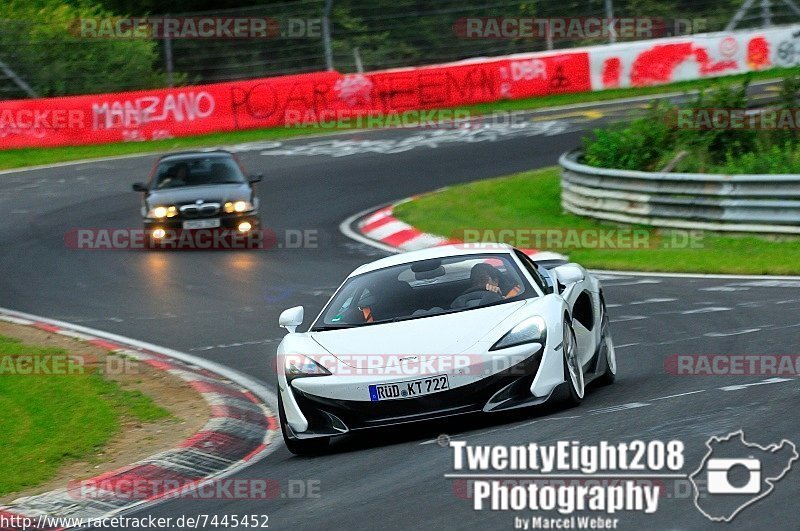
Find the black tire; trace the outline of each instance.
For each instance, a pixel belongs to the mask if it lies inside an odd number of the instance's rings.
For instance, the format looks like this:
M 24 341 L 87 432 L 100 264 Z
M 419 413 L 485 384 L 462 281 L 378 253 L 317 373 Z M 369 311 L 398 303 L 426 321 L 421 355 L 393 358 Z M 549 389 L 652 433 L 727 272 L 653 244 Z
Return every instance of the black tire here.
M 596 381 L 598 385 L 605 386 L 613 384 L 616 378 L 616 360 L 613 369 L 608 357 L 608 350 L 609 342 L 612 341 L 610 337 L 610 324 L 604 300 L 601 299 L 601 309 L 602 313 L 601 322 L 601 340 L 604 344 L 600 347 L 604 349 L 604 356 L 606 367 L 605 371 L 602 375 L 598 377 Z M 611 354 L 615 357 L 615 352 Z M 613 349 L 613 341 L 611 344 Z
M 323 437 L 311 439 L 298 439 L 290 437 L 283 405 L 282 399 L 279 393 L 278 400 L 279 418 L 284 442 L 288 450 L 295 455 L 304 456 L 311 456 L 316 455 L 324 451 L 329 446 L 330 437 Z
M 585 392 L 585 383 L 583 375 L 582 368 L 577 358 L 577 353 L 574 351 L 577 347 L 574 331 L 569 321 L 565 320 L 564 326 L 565 330 L 565 337 L 569 337 L 571 342 L 564 341 L 562 346 L 565 381 L 567 390 L 566 397 L 564 401 L 568 407 L 576 407 L 582 403 Z M 570 354 L 567 349 L 570 349 L 573 356 L 575 356 L 573 363 L 577 362 L 579 367 L 577 367 L 580 392 L 576 387 L 570 374 L 568 358 Z

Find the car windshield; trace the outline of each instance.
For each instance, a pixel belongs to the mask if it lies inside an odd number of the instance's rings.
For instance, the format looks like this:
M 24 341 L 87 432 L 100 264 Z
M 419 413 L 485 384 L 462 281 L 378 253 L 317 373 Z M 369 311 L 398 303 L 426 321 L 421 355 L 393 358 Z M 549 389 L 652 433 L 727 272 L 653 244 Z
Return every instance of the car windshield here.
M 503 254 L 480 254 L 425 260 L 390 267 L 370 272 L 348 279 L 330 302 L 311 330 L 318 331 L 383 323 L 450 313 L 534 297 L 536 293 L 521 273 L 509 255 Z
M 231 157 L 208 156 L 166 160 L 159 163 L 154 178 L 154 189 L 163 189 L 190 186 L 197 186 L 221 184 L 235 184 L 247 182 L 237 163 Z

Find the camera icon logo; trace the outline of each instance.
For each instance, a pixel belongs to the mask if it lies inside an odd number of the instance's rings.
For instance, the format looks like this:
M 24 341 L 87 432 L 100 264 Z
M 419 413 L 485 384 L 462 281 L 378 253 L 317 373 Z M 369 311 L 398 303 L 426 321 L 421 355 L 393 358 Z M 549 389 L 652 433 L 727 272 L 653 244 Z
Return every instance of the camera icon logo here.
M 761 463 L 758 459 L 752 458 L 734 459 L 727 459 L 723 458 L 709 459 L 706 465 L 707 469 L 707 489 L 709 494 L 758 494 L 761 489 Z M 747 480 L 744 484 L 739 485 L 735 485 L 729 476 L 738 469 L 736 468 L 742 468 L 749 473 Z
M 792 466 L 800 457 L 794 443 L 786 439 L 763 446 L 745 440 L 744 433 L 740 430 L 721 437 L 711 437 L 706 443 L 707 452 L 698 468 L 688 476 L 694 487 L 694 502 L 699 511 L 710 520 L 716 522 L 731 522 L 738 513 L 767 496 L 776 488 L 779 481 L 790 472 Z

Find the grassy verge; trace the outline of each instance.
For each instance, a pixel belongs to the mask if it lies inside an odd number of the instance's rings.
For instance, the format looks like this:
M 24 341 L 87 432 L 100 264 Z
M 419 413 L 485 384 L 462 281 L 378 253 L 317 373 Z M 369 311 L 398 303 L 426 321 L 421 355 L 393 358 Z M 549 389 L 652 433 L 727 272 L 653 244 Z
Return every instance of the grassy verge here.
M 154 404 L 150 398 L 138 391 L 124 390 L 115 382 L 105 379 L 95 372 L 84 371 L 74 365 L 72 371 L 55 359 L 65 361 L 68 353 L 61 349 L 30 346 L 8 337 L 0 336 L 0 428 L 3 449 L 0 453 L 0 495 L 14 492 L 43 483 L 56 474 L 60 465 L 70 460 L 81 459 L 92 455 L 120 430 L 121 423 L 127 419 L 144 422 L 157 420 L 170 416 L 167 411 Z M 42 370 L 32 374 L 21 374 L 25 357 L 37 358 L 47 364 L 53 374 L 44 374 Z
M 0 151 L 0 169 L 5 169 L 85 159 L 211 146 L 267 140 L 276 140 L 306 135 L 321 134 L 351 129 L 346 123 L 333 128 L 330 124 L 309 127 L 256 129 L 143 142 L 132 142 L 85 146 L 46 148 L 31 148 Z M 800 73 L 800 68 L 777 69 L 719 78 L 681 82 L 668 85 L 636 88 L 615 89 L 595 92 L 556 95 L 518 100 L 509 100 L 463 107 L 473 115 L 482 115 L 502 111 L 532 110 L 571 104 L 598 102 L 624 98 L 694 90 L 714 86 L 725 86 L 741 82 L 745 77 L 755 81 L 773 79 Z
M 523 229 L 549 229 L 615 229 L 620 225 L 601 222 L 563 212 L 560 203 L 560 169 L 554 167 L 453 187 L 398 206 L 395 211 L 396 217 L 427 232 L 459 238 L 464 229 Z M 670 248 L 671 232 L 654 231 L 653 248 L 639 249 L 597 249 L 572 247 L 552 250 L 569 255 L 571 259 L 589 268 L 623 270 L 747 274 L 800 274 L 800 238 L 771 239 L 754 236 L 725 235 L 707 232 L 695 242 L 697 248 Z M 503 238 L 504 242 L 527 247 L 526 243 Z

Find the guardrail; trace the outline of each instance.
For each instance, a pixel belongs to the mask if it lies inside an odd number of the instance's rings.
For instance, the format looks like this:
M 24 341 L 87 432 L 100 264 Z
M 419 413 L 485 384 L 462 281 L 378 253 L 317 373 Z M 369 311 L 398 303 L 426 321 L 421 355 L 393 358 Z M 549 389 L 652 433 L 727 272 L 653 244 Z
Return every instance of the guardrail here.
M 800 174 L 747 175 L 693 174 L 633 171 L 591 167 L 580 163 L 580 149 L 562 155 L 559 162 L 562 167 L 562 206 L 571 213 L 603 220 L 680 229 L 696 229 L 753 233 L 800 234 Z

